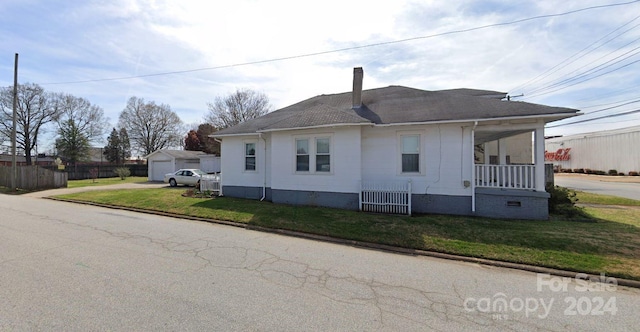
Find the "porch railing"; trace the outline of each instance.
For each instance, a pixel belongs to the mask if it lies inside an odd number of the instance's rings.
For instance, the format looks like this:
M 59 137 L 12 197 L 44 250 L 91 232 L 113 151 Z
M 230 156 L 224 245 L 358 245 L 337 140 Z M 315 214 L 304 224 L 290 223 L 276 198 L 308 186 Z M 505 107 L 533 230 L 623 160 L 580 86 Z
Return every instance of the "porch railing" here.
M 411 215 L 411 181 L 395 182 L 362 181 L 359 199 L 360 210 L 368 212 L 396 214 L 404 214 Z
M 221 196 L 222 194 L 221 178 L 219 174 L 209 175 L 203 176 L 200 182 L 200 191 L 204 192 L 209 191 L 216 195 Z
M 507 188 L 531 190 L 535 190 L 536 181 L 535 180 L 535 165 L 475 165 L 475 187 L 502 188 Z

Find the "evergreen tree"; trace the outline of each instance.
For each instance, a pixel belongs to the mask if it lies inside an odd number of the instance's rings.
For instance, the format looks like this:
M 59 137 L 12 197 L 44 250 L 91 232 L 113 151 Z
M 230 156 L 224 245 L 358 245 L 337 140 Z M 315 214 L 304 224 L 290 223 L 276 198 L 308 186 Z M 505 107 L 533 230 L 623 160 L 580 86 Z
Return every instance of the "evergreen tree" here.
M 201 143 L 195 130 L 190 130 L 186 136 L 185 138 L 184 145 L 184 149 L 190 151 L 201 151 Z
M 120 150 L 121 142 L 120 137 L 117 130 L 113 128 L 107 140 L 107 144 L 104 148 L 103 154 L 108 161 L 112 163 L 120 164 L 122 159 L 121 158 Z
M 198 125 L 197 135 L 200 142 L 200 150 L 206 152 L 204 153 L 220 155 L 220 143 L 213 138 L 208 135 L 212 134 L 218 130 L 215 127 L 207 123 Z
M 76 123 L 73 119 L 70 119 L 59 123 L 58 133 L 59 137 L 56 141 L 55 145 L 59 155 L 65 160 L 75 165 L 78 162 L 88 159 L 90 148 L 89 138 L 87 136 Z
M 126 160 L 131 157 L 131 146 L 129 137 L 126 128 L 122 127 L 119 132 L 119 137 L 120 143 L 119 148 L 119 152 L 121 156 L 122 163 L 125 163 Z

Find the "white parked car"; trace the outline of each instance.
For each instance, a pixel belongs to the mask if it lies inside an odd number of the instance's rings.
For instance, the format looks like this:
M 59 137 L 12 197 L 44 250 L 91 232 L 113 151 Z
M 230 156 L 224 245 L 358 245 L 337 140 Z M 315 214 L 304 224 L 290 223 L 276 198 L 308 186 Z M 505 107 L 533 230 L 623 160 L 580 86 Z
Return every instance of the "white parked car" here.
M 172 188 L 178 185 L 183 185 L 198 186 L 201 179 L 202 178 L 210 177 L 210 175 L 199 169 L 181 169 L 176 172 L 165 174 L 164 178 L 164 182 L 169 184 Z

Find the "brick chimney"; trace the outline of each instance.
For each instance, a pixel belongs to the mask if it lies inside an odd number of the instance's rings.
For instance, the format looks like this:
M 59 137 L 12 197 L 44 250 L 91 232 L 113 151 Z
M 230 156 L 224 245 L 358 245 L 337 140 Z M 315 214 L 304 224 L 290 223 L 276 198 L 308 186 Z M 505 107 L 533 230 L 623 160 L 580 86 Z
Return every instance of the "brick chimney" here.
M 352 108 L 360 108 L 362 105 L 362 99 L 363 77 L 363 67 L 354 67 L 353 81 L 352 102 Z

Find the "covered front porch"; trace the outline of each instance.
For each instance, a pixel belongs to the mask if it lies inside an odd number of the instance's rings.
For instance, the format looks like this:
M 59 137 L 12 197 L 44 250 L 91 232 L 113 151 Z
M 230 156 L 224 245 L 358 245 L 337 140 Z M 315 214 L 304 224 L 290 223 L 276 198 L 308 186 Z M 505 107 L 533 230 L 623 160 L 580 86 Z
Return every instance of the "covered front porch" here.
M 476 188 L 499 188 L 528 190 L 545 192 L 544 131 L 544 122 L 539 120 L 534 122 L 522 123 L 507 121 L 477 125 L 473 131 L 474 159 L 473 183 Z M 515 159 L 513 154 L 517 154 Z
M 471 184 L 473 192 L 472 197 L 472 213 L 476 215 L 520 219 L 548 219 L 548 194 L 545 189 L 544 136 L 544 121 L 540 119 L 512 121 L 494 121 L 475 125 L 472 136 L 474 149 L 474 164 Z

